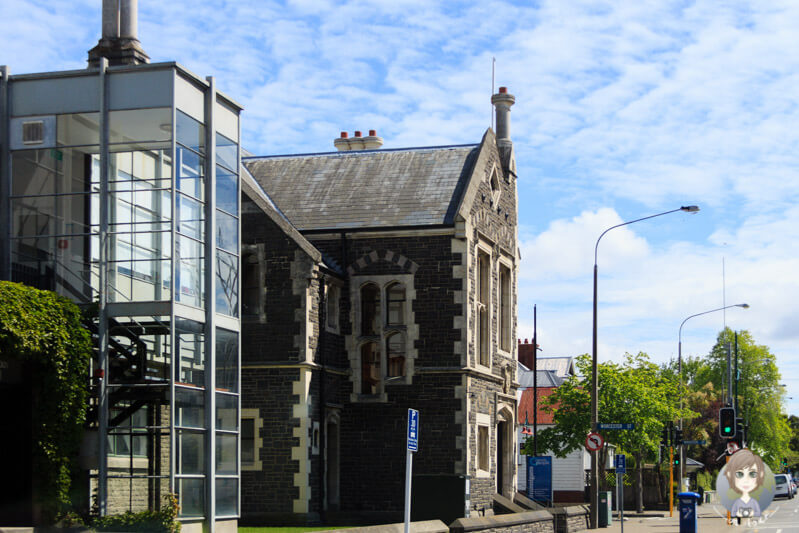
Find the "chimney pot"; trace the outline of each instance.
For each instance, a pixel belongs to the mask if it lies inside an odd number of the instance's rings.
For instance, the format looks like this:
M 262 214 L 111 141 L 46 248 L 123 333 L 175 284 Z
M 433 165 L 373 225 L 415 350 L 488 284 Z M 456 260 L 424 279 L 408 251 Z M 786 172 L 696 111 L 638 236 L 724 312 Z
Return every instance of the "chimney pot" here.
M 500 87 L 499 92 L 493 95 L 491 99 L 492 103 L 495 107 L 496 119 L 496 135 L 497 141 L 501 144 L 503 143 L 510 144 L 510 117 L 511 107 L 515 102 L 515 98 L 512 94 L 508 93 L 506 87 Z
M 507 87 L 503 87 L 505 86 L 499 88 L 499 93 L 502 94 L 506 94 L 507 92 Z
M 377 136 L 376 131 L 377 130 L 372 129 L 370 130 L 369 131 L 369 136 L 373 137 Z
M 341 134 L 341 138 L 345 139 L 348 138 L 348 132 L 344 131 L 342 131 Z
M 357 138 L 363 137 L 362 136 L 362 132 L 357 130 L 354 132 L 354 136 Z

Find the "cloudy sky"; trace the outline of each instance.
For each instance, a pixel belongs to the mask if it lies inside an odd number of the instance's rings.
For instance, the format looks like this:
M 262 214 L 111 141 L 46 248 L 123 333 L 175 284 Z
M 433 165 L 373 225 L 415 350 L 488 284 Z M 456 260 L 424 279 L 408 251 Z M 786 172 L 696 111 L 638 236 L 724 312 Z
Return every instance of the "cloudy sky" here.
M 687 316 L 744 301 L 752 306 L 693 318 L 683 328 L 683 356 L 707 354 L 720 328 L 747 329 L 776 355 L 787 389 L 786 411 L 799 415 L 799 99 L 799 54 L 797 50 L 799 3 L 794 0 L 589 2 L 556 0 L 535 2 L 394 0 L 347 1 L 139 0 L 139 36 L 153 62 L 176 60 L 200 76 L 215 75 L 218 87 L 244 106 L 243 145 L 256 155 L 330 151 L 340 131 L 376 129 L 390 148 L 478 142 L 491 121 L 492 66 L 496 68 L 493 87 L 506 86 L 517 98 L 512 113 L 512 135 L 518 160 L 522 260 L 519 288 L 519 337 L 533 337 L 533 305 L 537 305 L 539 338 L 545 356 L 574 355 L 591 351 L 591 292 L 594 244 L 604 228 L 692 203 L 702 207 L 699 214 L 674 213 L 611 231 L 599 246 L 599 359 L 616 361 L 626 352 L 646 351 L 656 362 L 676 358 L 679 326 Z M 0 0 L 0 61 L 15 74 L 85 67 L 86 52 L 100 38 L 100 0 Z

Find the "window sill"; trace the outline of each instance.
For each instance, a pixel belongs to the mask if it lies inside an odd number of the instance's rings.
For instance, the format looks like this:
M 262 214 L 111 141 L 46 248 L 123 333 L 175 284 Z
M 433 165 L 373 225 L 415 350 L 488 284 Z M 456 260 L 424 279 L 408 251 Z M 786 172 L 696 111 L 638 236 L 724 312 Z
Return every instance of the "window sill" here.
M 476 477 L 479 478 L 490 478 L 491 476 L 489 471 L 478 469 L 477 472 Z

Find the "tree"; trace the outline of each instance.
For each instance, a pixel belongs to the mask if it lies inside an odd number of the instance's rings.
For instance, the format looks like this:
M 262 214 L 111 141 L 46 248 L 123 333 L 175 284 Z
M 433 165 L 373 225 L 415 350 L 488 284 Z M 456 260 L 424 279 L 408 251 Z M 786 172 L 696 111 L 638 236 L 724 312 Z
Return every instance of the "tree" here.
M 757 345 L 749 332 L 744 330 L 737 333 L 737 375 L 735 371 L 735 359 L 736 333 L 726 327 L 718 336 L 716 344 L 706 358 L 707 364 L 698 374 L 697 381 L 712 382 L 718 391 L 724 391 L 724 401 L 736 403 L 738 416 L 742 418 L 749 427 L 746 437 L 748 447 L 757 453 L 774 469 L 778 469 L 781 458 L 788 454 L 791 430 L 783 414 L 784 391 L 780 384 L 781 376 L 776 364 L 776 359 L 767 346 Z M 731 352 L 733 395 L 728 394 L 729 385 L 727 359 L 728 345 Z
M 634 430 L 618 430 L 602 432 L 606 442 L 614 445 L 622 452 L 631 454 L 634 458 L 637 472 L 636 485 L 636 505 L 639 512 L 643 510 L 643 467 L 645 459 L 654 457 L 657 452 L 661 430 L 667 422 L 679 419 L 681 412 L 679 406 L 679 384 L 672 376 L 668 376 L 643 353 L 635 355 L 626 354 L 622 365 L 610 362 L 598 365 L 599 392 L 598 397 L 599 422 L 608 423 L 634 423 Z M 560 385 L 545 402 L 546 408 L 554 412 L 554 426 L 541 431 L 538 438 L 540 448 L 550 450 L 559 457 L 564 457 L 573 450 L 583 447 L 585 438 L 590 429 L 590 391 L 591 359 L 587 354 L 577 357 L 576 366 L 581 377 L 573 376 Z M 689 418 L 695 415 L 688 410 L 683 410 L 682 417 Z

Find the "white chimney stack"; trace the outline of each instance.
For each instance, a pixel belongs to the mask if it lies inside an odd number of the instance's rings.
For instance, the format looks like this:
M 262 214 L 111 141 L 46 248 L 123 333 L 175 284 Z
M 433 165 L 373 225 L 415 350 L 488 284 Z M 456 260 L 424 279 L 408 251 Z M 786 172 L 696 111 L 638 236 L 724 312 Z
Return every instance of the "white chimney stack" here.
M 149 58 L 142 48 L 137 36 L 138 30 L 138 0 L 103 0 L 102 9 L 102 35 L 97 45 L 89 52 L 89 68 L 98 66 L 101 57 L 107 58 L 109 65 L 135 65 L 149 62 Z

